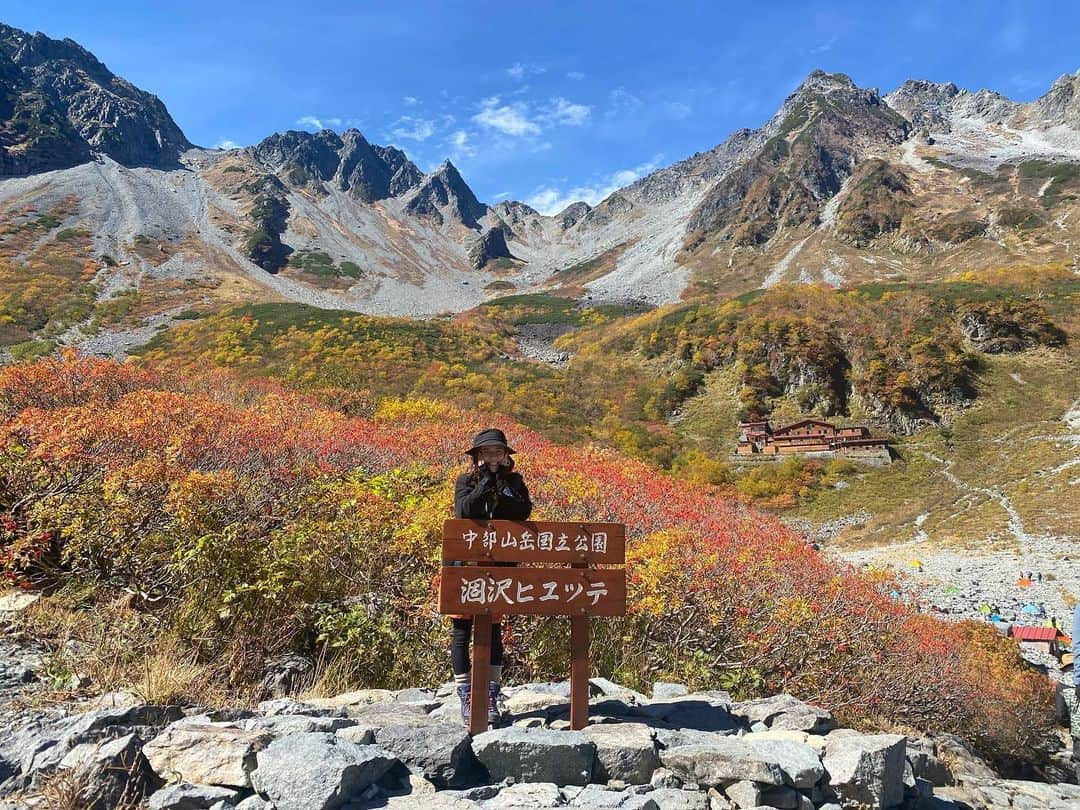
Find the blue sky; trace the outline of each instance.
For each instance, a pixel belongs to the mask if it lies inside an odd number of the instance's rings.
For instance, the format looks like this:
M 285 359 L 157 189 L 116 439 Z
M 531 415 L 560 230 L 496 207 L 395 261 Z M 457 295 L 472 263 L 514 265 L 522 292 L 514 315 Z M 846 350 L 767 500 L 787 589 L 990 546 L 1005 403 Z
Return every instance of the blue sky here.
M 427 171 L 450 157 L 482 200 L 521 199 L 550 212 L 577 198 L 593 202 L 644 173 L 720 143 L 737 128 L 760 126 L 814 67 L 847 73 L 860 85 L 889 91 L 908 77 L 952 82 L 972 90 L 987 87 L 1020 101 L 1036 98 L 1061 74 L 1080 70 L 1080 2 L 1062 2 L 638 2 L 325 2 L 232 1 L 171 3 L 4 0 L 0 20 L 21 28 L 76 39 L 118 74 L 160 97 L 191 140 L 201 145 L 251 144 L 277 130 L 358 127 L 373 143 L 395 143 Z

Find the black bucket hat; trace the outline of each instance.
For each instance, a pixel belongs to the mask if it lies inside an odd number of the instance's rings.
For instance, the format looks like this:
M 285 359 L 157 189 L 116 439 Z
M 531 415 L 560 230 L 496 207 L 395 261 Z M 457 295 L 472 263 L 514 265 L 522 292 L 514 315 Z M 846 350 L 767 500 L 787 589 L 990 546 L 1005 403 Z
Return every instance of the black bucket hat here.
M 470 455 L 474 455 L 476 451 L 483 447 L 494 446 L 500 446 L 505 447 L 508 454 L 512 454 L 516 452 L 513 448 L 509 447 L 504 432 L 496 428 L 488 428 L 480 432 L 473 438 L 471 447 L 464 452 Z

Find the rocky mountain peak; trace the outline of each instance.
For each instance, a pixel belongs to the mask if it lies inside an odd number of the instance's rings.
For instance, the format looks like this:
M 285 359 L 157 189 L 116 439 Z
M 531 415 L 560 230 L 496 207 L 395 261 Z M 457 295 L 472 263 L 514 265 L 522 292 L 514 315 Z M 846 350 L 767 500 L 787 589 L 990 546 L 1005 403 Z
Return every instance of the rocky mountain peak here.
M 885 96 L 886 103 L 918 127 L 939 130 L 944 126 L 948 116 L 949 106 L 961 90 L 953 83 L 938 83 L 925 80 L 914 80 L 908 79 L 898 88 Z
M 5 81 L 0 96 L 0 174 L 19 174 L 72 166 L 90 159 L 92 153 L 104 154 L 125 165 L 175 166 L 181 153 L 192 147 L 159 99 L 111 73 L 105 65 L 72 40 L 54 40 L 40 33 L 31 34 L 9 26 L 0 26 L 0 61 Z
M 794 95 L 813 93 L 823 93 L 859 91 L 859 89 L 850 77 L 842 73 L 829 73 L 820 69 L 814 69 L 796 90 Z
M 449 220 L 473 229 L 479 229 L 478 221 L 487 211 L 487 207 L 477 199 L 452 162 L 448 158 L 432 173 L 424 177 L 405 209 L 408 213 L 430 219 L 440 226 Z
M 1042 124 L 1046 126 L 1065 125 L 1080 130 L 1080 69 L 1076 73 L 1062 75 L 1056 80 L 1046 94 L 1037 100 L 1032 105 Z
M 403 194 L 419 185 L 423 177 L 419 169 L 398 149 L 373 145 L 357 129 L 349 129 L 340 135 L 329 129 L 314 133 L 293 130 L 272 135 L 247 150 L 262 166 L 273 173 L 282 174 L 291 185 L 321 188 L 325 182 L 367 203 Z

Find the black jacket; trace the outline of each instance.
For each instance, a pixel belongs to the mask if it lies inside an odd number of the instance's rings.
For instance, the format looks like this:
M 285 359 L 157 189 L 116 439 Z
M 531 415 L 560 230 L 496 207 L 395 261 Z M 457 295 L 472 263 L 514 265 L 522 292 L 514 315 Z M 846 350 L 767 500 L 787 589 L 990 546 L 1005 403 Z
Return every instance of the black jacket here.
M 516 472 L 502 469 L 494 476 L 486 470 L 463 473 L 457 478 L 455 488 L 455 518 L 527 520 L 531 512 L 532 505 L 527 488 L 521 475 Z

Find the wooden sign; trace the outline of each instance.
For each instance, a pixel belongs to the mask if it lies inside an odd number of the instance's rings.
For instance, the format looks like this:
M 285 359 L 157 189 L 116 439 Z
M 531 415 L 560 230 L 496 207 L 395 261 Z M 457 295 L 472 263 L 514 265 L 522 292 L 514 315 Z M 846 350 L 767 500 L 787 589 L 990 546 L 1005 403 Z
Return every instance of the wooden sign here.
M 503 614 L 613 616 L 625 615 L 626 607 L 626 585 L 624 569 L 552 568 L 490 567 L 485 566 L 443 567 L 439 609 L 441 613 L 462 614 L 496 613 Z
M 623 616 L 626 606 L 625 553 L 625 525 L 613 523 L 517 521 L 452 519 L 444 522 L 442 553 L 443 564 L 439 598 L 440 613 L 473 616 L 472 703 L 468 722 L 471 735 L 487 730 L 487 693 L 490 658 L 492 614 L 566 615 L 571 619 L 571 729 L 583 729 L 588 723 L 588 699 L 590 616 Z M 520 567 L 490 563 L 567 564 L 571 567 Z
M 444 562 L 450 561 L 552 563 L 583 563 L 606 565 L 622 565 L 625 560 L 625 525 L 616 523 L 575 523 L 559 522 L 453 519 L 444 522 L 442 553 Z

